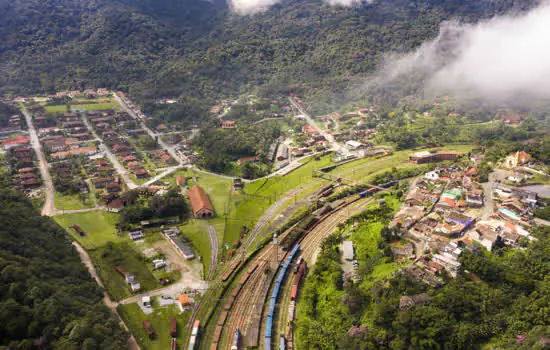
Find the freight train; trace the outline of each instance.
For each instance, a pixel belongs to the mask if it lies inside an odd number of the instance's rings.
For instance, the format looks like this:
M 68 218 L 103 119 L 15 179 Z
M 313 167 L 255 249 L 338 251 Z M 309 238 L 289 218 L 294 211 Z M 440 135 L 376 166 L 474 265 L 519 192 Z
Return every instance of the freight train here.
M 221 337 L 222 331 L 229 313 L 238 294 L 241 290 L 243 286 L 258 267 L 260 263 L 256 263 L 249 268 L 244 274 L 235 288 L 232 293 L 228 300 L 224 305 L 223 310 L 218 321 L 214 335 L 214 338 L 212 342 L 212 349 L 216 349 Z
M 194 350 L 196 343 L 196 342 L 198 335 L 200 325 L 200 321 L 199 320 L 195 320 L 193 327 L 191 336 L 188 348 L 188 350 Z
M 266 326 L 264 340 L 264 350 L 271 350 L 272 333 L 274 313 L 277 300 L 283 280 L 290 265 L 300 248 L 300 244 L 296 244 L 296 245 L 288 255 L 286 260 L 280 271 L 275 284 L 273 290 L 270 301 L 269 306 L 266 322 Z

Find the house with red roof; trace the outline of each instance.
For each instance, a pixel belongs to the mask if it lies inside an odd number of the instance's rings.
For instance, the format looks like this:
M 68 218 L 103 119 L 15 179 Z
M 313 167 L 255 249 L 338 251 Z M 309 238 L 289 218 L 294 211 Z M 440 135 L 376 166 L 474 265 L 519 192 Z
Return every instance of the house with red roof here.
M 514 168 L 522 165 L 526 163 L 531 159 L 531 155 L 530 155 L 525 152 L 521 151 L 517 151 L 517 152 L 510 155 L 506 157 L 503 165 L 507 168 Z
M 15 147 L 24 145 L 29 144 L 29 140 L 27 137 L 23 136 L 15 136 L 17 137 L 9 138 L 7 139 L 2 142 L 2 146 L 4 150 L 7 150 L 12 148 Z
M 302 132 L 306 135 L 310 135 L 317 134 L 318 132 L 318 130 L 316 128 L 309 124 L 307 124 L 302 127 Z
M 214 210 L 212 205 L 204 189 L 198 186 L 199 185 L 194 185 L 188 192 L 189 197 L 193 213 L 196 218 L 210 218 L 214 217 Z

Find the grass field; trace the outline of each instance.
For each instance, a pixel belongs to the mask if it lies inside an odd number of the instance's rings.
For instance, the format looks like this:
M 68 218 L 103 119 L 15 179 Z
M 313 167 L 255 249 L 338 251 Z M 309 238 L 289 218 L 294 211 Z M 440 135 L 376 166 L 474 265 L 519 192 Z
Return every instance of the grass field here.
M 128 243 L 106 245 L 89 253 L 93 260 L 99 275 L 110 295 L 116 300 L 121 300 L 130 296 L 131 294 L 123 276 L 113 268 L 116 265 L 121 266 L 126 273 L 134 273 L 136 278 L 141 284 L 141 293 L 145 291 L 154 289 L 160 286 L 146 264 L 150 264 L 141 253 L 136 250 Z
M 416 152 L 411 150 L 397 151 L 392 155 L 380 158 L 365 158 L 352 162 L 343 165 L 330 172 L 330 174 L 344 177 L 352 180 L 365 182 L 369 180 L 365 177 L 370 177 L 389 170 L 394 167 L 397 168 L 410 168 L 415 167 L 418 165 L 408 162 L 409 155 Z M 436 149 L 453 150 L 463 153 L 468 153 L 474 146 L 470 144 L 460 144 L 456 145 L 448 145 Z
M 179 227 L 183 234 L 189 238 L 196 249 L 198 250 L 201 257 L 204 268 L 204 273 L 208 273 L 211 261 L 211 253 L 210 244 L 207 231 L 208 225 L 214 226 L 218 235 L 220 244 L 221 246 L 225 223 L 223 218 L 218 217 L 213 219 L 205 220 L 190 220 Z
M 177 349 L 186 348 L 184 343 L 184 331 L 190 316 L 190 312 L 181 313 L 175 304 L 163 307 L 160 307 L 157 300 L 153 299 L 153 313 L 146 316 L 137 304 L 119 305 L 117 309 L 121 316 L 140 345 L 143 349 L 152 350 L 165 350 L 170 348 L 170 344 L 171 338 L 169 333 L 170 329 L 170 318 L 175 317 L 177 321 Z M 154 339 L 149 339 L 143 327 L 143 322 L 145 319 L 149 320 L 156 334 Z
M 94 100 L 78 100 L 73 104 L 71 104 L 71 109 L 76 109 L 80 110 L 85 109 L 88 111 L 113 110 L 118 110 L 122 107 L 115 101 L 111 99 L 101 99 L 101 102 Z M 67 111 L 67 108 L 65 104 L 61 105 L 55 105 L 45 106 L 46 113 L 63 113 Z
M 246 184 L 243 196 L 233 198 L 231 205 L 231 211 L 227 229 L 226 241 L 230 242 L 234 242 L 238 239 L 241 228 L 245 225 L 252 229 L 265 211 L 283 194 L 291 190 L 302 187 L 306 187 L 312 184 L 316 183 L 318 187 L 322 186 L 322 182 L 317 179 L 312 177 L 314 170 L 333 164 L 329 154 L 317 161 L 312 158 L 301 167 L 285 176 L 278 176 Z
M 56 191 L 55 193 L 54 202 L 57 209 L 62 210 L 73 210 L 90 208 L 94 207 L 94 201 L 92 197 L 93 195 L 91 192 L 86 195 L 86 201 L 84 202 L 80 200 L 79 194 L 69 195 L 65 195 L 61 193 Z
M 118 214 L 104 212 L 99 210 L 90 212 L 58 215 L 54 217 L 55 221 L 64 228 L 80 243 L 87 249 L 93 249 L 98 248 L 110 242 L 122 242 L 125 238 L 118 235 L 114 225 L 118 222 Z M 69 227 L 77 223 L 86 233 L 86 236 L 82 237 Z
M 161 181 L 166 181 L 172 183 L 170 184 L 176 186 L 176 176 L 183 175 L 187 180 L 187 185 L 191 188 L 195 183 L 193 179 L 197 178 L 197 184 L 206 191 L 214 207 L 217 216 L 223 216 L 227 210 L 230 199 L 232 188 L 232 180 L 199 172 L 192 170 L 178 170 Z

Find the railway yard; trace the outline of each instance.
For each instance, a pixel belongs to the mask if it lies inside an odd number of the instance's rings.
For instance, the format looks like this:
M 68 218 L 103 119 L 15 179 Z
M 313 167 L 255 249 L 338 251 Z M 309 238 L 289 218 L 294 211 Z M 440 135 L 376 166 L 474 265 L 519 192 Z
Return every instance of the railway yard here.
M 205 334 L 212 334 L 212 338 L 204 337 L 200 349 L 231 349 L 234 344 L 234 336 L 238 329 L 240 334 L 239 348 L 258 347 L 268 349 L 280 347 L 280 342 L 285 341 L 285 349 L 293 349 L 292 321 L 294 316 L 295 299 L 299 291 L 299 285 L 306 272 L 306 265 L 314 263 L 316 252 L 323 240 L 335 231 L 339 223 L 360 212 L 373 198 L 354 195 L 341 201 L 331 210 L 312 221 L 307 217 L 284 232 L 277 239 L 277 244 L 273 242 L 267 245 L 244 266 L 240 268 L 241 274 L 234 276 L 235 283 L 231 284 L 220 301 L 218 311 L 212 319 Z M 229 280 L 231 273 L 241 265 L 236 262 L 230 265 L 221 279 Z M 306 221 L 305 230 L 299 225 Z

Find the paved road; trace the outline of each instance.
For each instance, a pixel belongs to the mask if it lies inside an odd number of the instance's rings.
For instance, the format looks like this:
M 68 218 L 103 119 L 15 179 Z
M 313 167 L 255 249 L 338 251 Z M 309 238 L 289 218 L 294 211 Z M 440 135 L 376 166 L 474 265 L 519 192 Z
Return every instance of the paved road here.
M 490 173 L 488 177 L 489 181 L 482 184 L 484 191 L 485 203 L 484 203 L 482 219 L 486 219 L 494 213 L 494 203 L 493 192 L 494 188 L 499 181 L 503 181 L 506 177 L 507 171 L 499 169 L 495 169 L 494 171 Z
M 124 110 L 137 121 L 140 122 L 141 126 L 149 135 L 151 137 L 155 140 L 157 140 L 158 144 L 169 154 L 181 165 L 183 164 L 182 161 L 177 154 L 173 147 L 168 146 L 161 138 L 160 135 L 152 131 L 138 116 L 135 110 L 129 107 L 126 102 L 122 99 L 115 93 L 112 93 L 114 97 Z
M 211 259 L 209 271 L 208 270 L 207 280 L 211 280 L 213 274 L 218 260 L 218 253 L 219 245 L 218 236 L 214 226 L 210 225 L 209 224 L 207 229 L 208 233 L 208 236 L 210 244 L 211 254 Z
M 104 210 L 104 207 L 98 206 L 91 208 L 79 209 L 73 210 L 69 210 L 55 209 L 55 213 L 52 215 L 51 216 L 61 215 L 66 214 L 83 213 L 101 210 Z
M 122 165 L 115 156 L 109 149 L 102 140 L 93 129 L 86 116 L 82 116 L 82 120 L 94 137 L 95 138 L 101 140 L 100 148 L 105 154 L 112 164 L 117 172 L 125 182 L 130 189 L 134 189 L 139 186 L 129 177 L 128 172 Z
M 310 125 L 317 129 L 320 134 L 324 136 L 327 141 L 329 141 L 331 148 L 336 150 L 343 154 L 349 154 L 349 150 L 335 141 L 333 136 L 325 132 L 323 128 L 320 128 L 314 120 L 307 114 L 303 108 L 299 105 L 290 97 L 289 100 L 293 106 L 295 108 L 304 116 Z
M 82 263 L 87 267 L 89 272 L 92 277 L 103 290 L 104 286 L 87 252 L 81 245 L 76 242 L 71 243 L 73 244 L 80 256 Z M 104 305 L 109 308 L 112 314 L 117 317 L 120 323 L 124 328 L 125 330 L 129 332 L 128 328 L 118 313 L 117 310 L 118 303 L 112 301 L 107 293 L 104 289 L 104 294 L 103 301 Z M 133 336 L 131 336 L 128 341 L 129 348 L 130 350 L 141 349 Z
M 534 220 L 537 225 L 550 226 L 550 221 L 545 220 L 537 218 L 534 218 Z
M 45 202 L 41 214 L 47 216 L 52 216 L 56 214 L 56 210 L 54 202 L 55 191 L 52 179 L 48 169 L 48 165 L 41 147 L 36 130 L 32 122 L 32 118 L 28 111 L 23 106 L 22 111 L 25 117 L 28 128 L 31 144 L 39 161 L 39 167 L 42 178 L 44 182 L 45 190 Z
M 165 169 L 161 174 L 157 175 L 146 182 L 139 187 L 146 187 L 152 184 L 168 175 L 173 172 L 183 167 L 184 166 L 180 165 L 178 166 L 171 167 L 169 168 L 165 168 Z
M 335 126 L 334 129 L 337 131 L 339 131 L 340 127 L 340 125 L 338 121 L 331 115 L 329 115 L 330 119 L 331 119 Z

